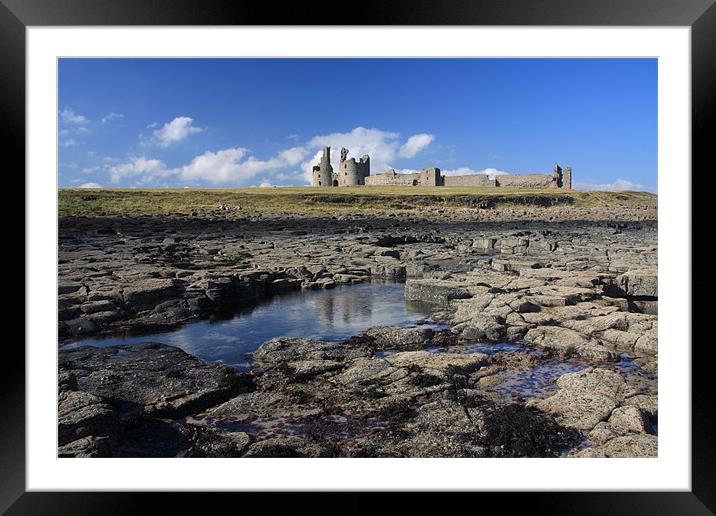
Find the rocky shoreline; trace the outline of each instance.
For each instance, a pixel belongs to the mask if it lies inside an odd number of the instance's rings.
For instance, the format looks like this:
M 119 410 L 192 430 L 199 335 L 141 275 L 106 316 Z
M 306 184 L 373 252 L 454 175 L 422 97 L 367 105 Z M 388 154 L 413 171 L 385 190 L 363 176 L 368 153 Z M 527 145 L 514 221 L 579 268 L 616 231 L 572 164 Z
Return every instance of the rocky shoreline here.
M 59 456 L 316 457 L 639 457 L 657 454 L 657 225 L 654 213 L 623 208 L 583 211 L 551 209 L 512 210 L 490 217 L 422 215 L 313 217 L 198 213 L 193 216 L 60 217 L 59 232 Z M 434 319 L 445 323 L 448 329 L 377 327 L 341 342 L 279 338 L 264 343 L 253 355 L 255 366 L 249 373 L 206 363 L 179 350 L 159 343 L 65 350 L 61 346 L 79 338 L 171 327 L 296 289 L 324 289 L 380 278 L 406 281 L 405 299 L 431 303 Z M 517 378 L 564 363 L 575 367 L 549 380 L 548 388 L 529 396 L 509 392 Z M 520 345 L 492 353 L 491 344 L 506 342 Z M 487 346 L 479 352 L 471 349 L 476 343 Z

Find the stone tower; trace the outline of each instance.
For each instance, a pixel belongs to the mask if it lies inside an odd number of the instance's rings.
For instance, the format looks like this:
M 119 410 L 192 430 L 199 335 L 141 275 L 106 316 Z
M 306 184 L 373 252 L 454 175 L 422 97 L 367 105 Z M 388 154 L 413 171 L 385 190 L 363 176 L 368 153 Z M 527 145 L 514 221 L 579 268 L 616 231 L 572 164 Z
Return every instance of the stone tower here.
M 563 172 L 561 167 L 559 166 L 557 162 L 554 163 L 553 180 L 554 184 L 559 188 L 563 187 L 562 186 L 562 176 Z
M 338 186 L 356 186 L 365 184 L 365 177 L 370 176 L 370 159 L 368 155 L 364 155 L 358 163 L 354 158 L 347 159 L 348 149 L 342 148 L 337 176 Z
M 329 187 L 333 186 L 333 170 L 330 161 L 330 155 L 331 151 L 329 146 L 324 147 L 322 156 L 318 165 L 314 165 L 312 171 L 312 186 L 325 187 Z
M 564 169 L 555 162 L 553 176 L 553 180 L 556 184 L 558 188 L 565 189 L 572 189 L 572 171 L 571 167 L 565 167 Z

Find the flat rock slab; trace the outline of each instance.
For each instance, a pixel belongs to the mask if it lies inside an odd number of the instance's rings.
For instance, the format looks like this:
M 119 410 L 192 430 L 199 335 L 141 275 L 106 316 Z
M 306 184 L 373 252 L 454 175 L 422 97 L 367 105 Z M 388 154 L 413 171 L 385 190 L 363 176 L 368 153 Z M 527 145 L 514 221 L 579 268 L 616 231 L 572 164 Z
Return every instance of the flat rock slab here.
M 432 339 L 435 334 L 434 330 L 430 328 L 404 328 L 384 326 L 372 327 L 364 333 L 374 340 L 377 349 L 416 350 L 429 346 Z
M 75 377 L 78 389 L 109 402 L 126 412 L 157 416 L 178 417 L 201 410 L 224 401 L 241 392 L 251 390 L 251 380 L 247 374 L 239 373 L 226 366 L 207 364 L 177 348 L 157 343 L 144 343 L 130 346 L 126 345 L 97 348 L 89 346 L 59 353 L 59 368 L 61 373 L 69 373 Z
M 299 338 L 279 337 L 265 342 L 253 353 L 254 360 L 262 366 L 274 366 L 291 362 L 320 361 L 341 361 L 365 355 L 365 352 L 351 348 L 340 342 L 324 341 L 307 338 Z
M 147 307 L 162 300 L 169 299 L 177 296 L 179 290 L 177 281 L 172 279 L 145 279 L 147 280 L 138 281 L 123 289 L 123 300 L 126 306 L 131 310 L 135 310 Z
M 565 374 L 556 381 L 557 388 L 556 392 L 547 398 L 530 400 L 527 404 L 545 412 L 552 414 L 559 423 L 567 427 L 586 432 L 590 431 L 600 422 L 608 419 L 615 408 L 621 404 L 626 384 L 622 376 L 614 371 L 590 367 L 578 372 Z
M 658 274 L 657 269 L 641 269 L 639 270 L 631 270 L 617 277 L 616 280 L 617 285 L 626 295 L 631 296 L 647 297 L 658 298 Z
M 119 431 L 119 420 L 111 405 L 104 400 L 87 392 L 66 390 L 59 394 L 58 403 L 58 442 L 61 447 L 74 441 L 92 436 L 101 436 L 105 438 L 115 438 Z M 84 447 L 95 443 L 83 442 Z
M 599 339 L 589 339 L 582 334 L 574 330 L 557 326 L 539 326 L 528 331 L 524 337 L 526 342 L 547 350 L 552 350 L 566 355 L 575 354 L 587 359 L 602 361 L 613 361 L 617 359 L 618 355 L 613 351 L 601 345 Z

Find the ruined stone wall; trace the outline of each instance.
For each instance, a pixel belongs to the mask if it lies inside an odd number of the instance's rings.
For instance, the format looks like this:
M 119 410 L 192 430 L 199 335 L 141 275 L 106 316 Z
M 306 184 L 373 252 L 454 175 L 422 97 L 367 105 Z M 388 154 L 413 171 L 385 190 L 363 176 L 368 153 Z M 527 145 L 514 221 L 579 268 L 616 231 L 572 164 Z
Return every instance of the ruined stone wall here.
M 496 176 L 497 187 L 508 187 L 531 188 L 539 189 L 550 188 L 558 188 L 558 184 L 555 178 L 552 174 L 509 174 L 505 175 Z
M 419 181 L 419 186 L 442 186 L 442 178 L 440 173 L 440 169 L 435 167 L 429 168 L 423 168 L 421 171 Z
M 368 155 L 364 155 L 357 164 L 357 170 L 359 178 L 359 185 L 365 185 L 365 179 L 370 176 L 370 158 Z
M 365 185 L 400 185 L 417 186 L 419 183 L 420 175 L 419 173 L 409 174 L 399 174 L 392 170 L 386 173 L 373 175 L 365 178 Z
M 443 185 L 447 187 L 456 186 L 465 186 L 488 187 L 496 187 L 496 179 L 491 179 L 485 174 L 478 174 L 474 175 L 452 176 L 443 176 Z
M 572 189 L 572 171 L 571 167 L 566 167 L 563 172 L 562 185 L 561 187 L 565 189 Z
M 364 180 L 366 185 L 396 185 L 419 186 L 442 186 L 442 180 L 439 168 L 432 167 L 422 169 L 420 173 L 412 173 L 400 174 L 391 169 L 391 170 L 383 174 L 379 174 L 368 177 Z

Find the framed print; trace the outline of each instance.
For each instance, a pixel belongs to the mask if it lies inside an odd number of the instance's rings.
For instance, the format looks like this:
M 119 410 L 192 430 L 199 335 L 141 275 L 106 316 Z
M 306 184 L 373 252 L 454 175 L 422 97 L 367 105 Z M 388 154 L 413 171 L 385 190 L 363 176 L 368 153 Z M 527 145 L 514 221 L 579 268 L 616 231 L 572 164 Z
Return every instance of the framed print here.
M 162 501 L 176 492 L 322 491 L 477 491 L 547 513 L 713 513 L 713 451 L 704 347 L 692 345 L 691 266 L 691 170 L 706 161 L 714 109 L 713 38 L 716 10 L 710 1 L 594 5 L 588 2 L 472 2 L 362 5 L 341 18 L 230 3 L 115 4 L 2 0 L 3 104 L 8 145 L 24 163 L 26 192 L 26 352 L 12 359 L 1 398 L 8 422 L 3 444 L 2 507 L 12 514 L 141 510 L 137 491 L 161 491 Z M 366 496 L 353 493 L 355 512 Z

